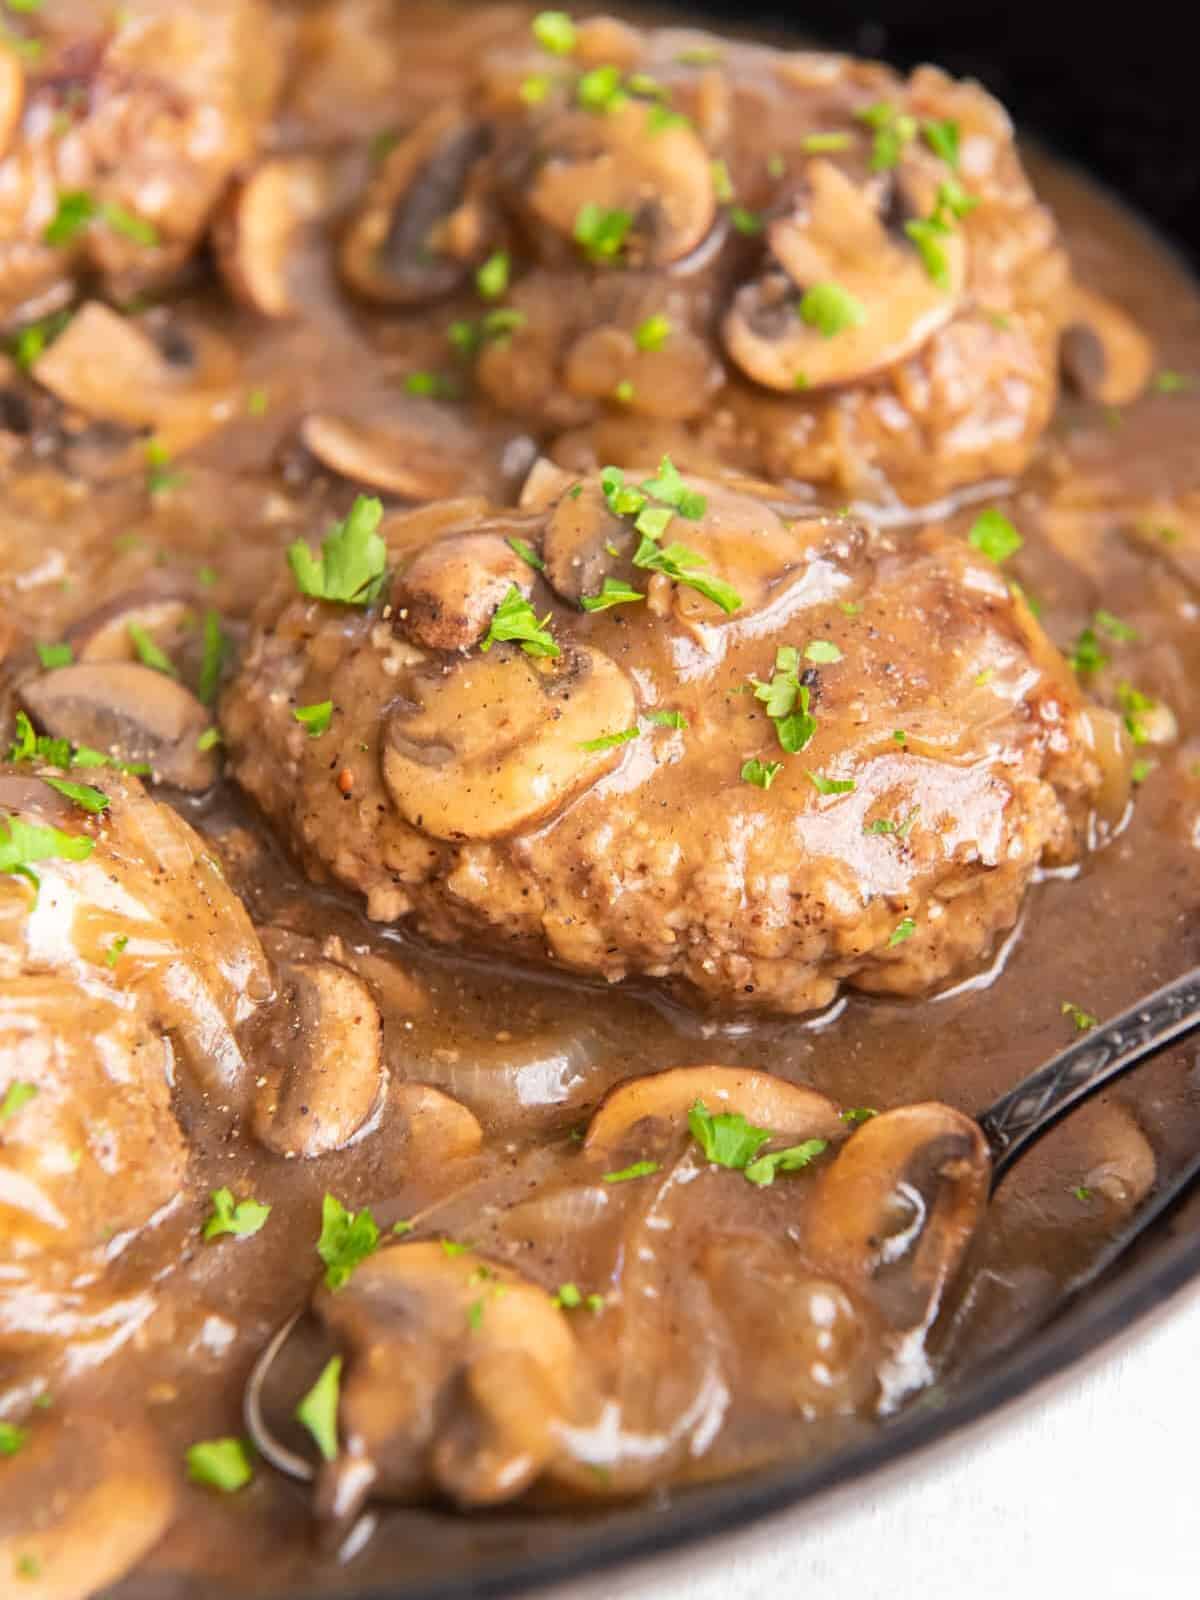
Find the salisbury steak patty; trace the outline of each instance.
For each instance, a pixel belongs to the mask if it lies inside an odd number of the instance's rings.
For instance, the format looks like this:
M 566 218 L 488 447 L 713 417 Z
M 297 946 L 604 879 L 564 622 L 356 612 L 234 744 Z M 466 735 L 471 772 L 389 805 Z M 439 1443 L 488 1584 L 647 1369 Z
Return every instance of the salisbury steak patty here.
M 235 777 L 281 828 L 311 873 L 361 891 L 373 919 L 406 920 L 437 941 L 475 940 L 614 981 L 636 973 L 688 984 L 719 1003 L 800 1012 L 829 1003 L 840 984 L 915 995 L 976 961 L 1011 924 L 1038 863 L 1073 859 L 1098 805 L 1119 811 L 1126 753 L 1112 715 L 1086 706 L 1066 665 L 996 566 L 968 545 L 931 530 L 915 539 L 807 513 L 729 483 L 683 481 L 666 460 L 657 472 L 572 479 L 545 466 L 536 471 L 521 513 L 464 501 L 393 517 L 377 535 L 378 505 L 362 500 L 316 560 L 306 546 L 292 547 L 294 578 L 264 605 L 221 717 Z

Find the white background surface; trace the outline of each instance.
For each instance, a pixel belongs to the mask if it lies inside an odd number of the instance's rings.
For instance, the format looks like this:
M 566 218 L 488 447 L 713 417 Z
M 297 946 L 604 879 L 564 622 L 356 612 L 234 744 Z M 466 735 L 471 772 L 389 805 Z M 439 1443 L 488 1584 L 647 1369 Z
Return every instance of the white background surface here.
M 842 1490 L 814 1511 L 784 1514 L 688 1552 L 549 1591 L 549 1600 L 971 1600 L 1200 1600 L 1200 1295 L 1199 1291 L 1178 1295 L 1135 1333 L 981 1425 L 867 1483 Z

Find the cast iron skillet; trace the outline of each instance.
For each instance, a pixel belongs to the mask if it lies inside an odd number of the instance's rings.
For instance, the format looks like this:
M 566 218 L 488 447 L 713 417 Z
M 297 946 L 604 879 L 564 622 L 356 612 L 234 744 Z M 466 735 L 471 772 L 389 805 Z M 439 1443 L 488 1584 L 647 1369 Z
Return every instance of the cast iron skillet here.
M 395 1553 L 395 1578 L 356 1585 L 349 1573 L 324 1600 L 472 1600 L 527 1591 L 543 1583 L 595 1575 L 602 1567 L 706 1539 L 807 1500 L 949 1437 L 1126 1331 L 1200 1274 L 1200 1185 L 1187 1194 L 1172 1201 L 1135 1247 L 1063 1299 L 1050 1321 L 964 1375 L 939 1386 L 873 1436 L 834 1453 L 625 1510 L 569 1517 L 465 1518 L 401 1512 L 380 1528 L 381 1553 Z M 756 22 L 777 33 L 803 24 L 806 36 L 862 54 L 882 56 L 902 66 L 930 59 L 958 75 L 977 75 L 1009 106 L 1021 126 L 1118 192 L 1199 266 L 1200 226 L 1194 166 L 1191 161 L 1194 85 L 1178 19 L 1155 27 L 1146 7 L 1133 28 L 1121 8 L 1091 8 L 1083 28 L 1066 7 L 1002 0 L 964 0 L 959 7 L 908 0 L 869 0 L 868 22 L 858 22 L 855 0 L 805 0 L 804 6 L 740 2 L 692 4 L 684 8 L 693 20 Z M 130 1600 L 152 1600 L 136 1577 L 120 1592 Z M 1200 1053 L 1192 1046 L 1193 1071 L 1200 1073 Z

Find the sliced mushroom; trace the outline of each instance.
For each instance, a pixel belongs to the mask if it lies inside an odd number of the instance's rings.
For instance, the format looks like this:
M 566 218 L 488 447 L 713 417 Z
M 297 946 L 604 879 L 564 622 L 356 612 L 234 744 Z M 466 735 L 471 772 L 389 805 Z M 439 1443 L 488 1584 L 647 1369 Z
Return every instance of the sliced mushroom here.
M 1107 298 L 1074 283 L 1070 288 L 1065 323 L 1060 338 L 1060 359 L 1063 371 L 1074 388 L 1087 399 L 1111 406 L 1127 405 L 1137 398 L 1148 384 L 1153 368 L 1155 354 L 1153 344 L 1132 319 Z
M 133 661 L 139 658 L 129 627 L 132 623 L 143 629 L 171 658 L 195 614 L 188 600 L 180 596 L 145 591 L 123 596 L 74 623 L 64 637 L 71 644 L 76 662 Z
M 522 511 L 544 511 L 554 505 L 576 480 L 572 475 L 564 471 L 545 456 L 539 456 L 533 463 L 522 487 L 518 504 Z
M 417 1160 L 431 1159 L 439 1162 L 475 1155 L 482 1146 L 483 1130 L 476 1116 L 462 1103 L 430 1085 L 418 1083 L 402 1083 L 394 1086 L 389 1097 L 390 1102 L 408 1121 L 410 1138 L 413 1143 Z
M 527 203 L 535 218 L 574 244 L 581 207 L 592 204 L 602 212 L 625 212 L 632 220 L 621 246 L 620 258 L 633 264 L 662 267 L 685 256 L 699 244 L 713 225 L 717 207 L 710 156 L 694 128 L 684 121 L 655 126 L 660 107 L 633 98 L 603 116 L 576 110 L 554 120 L 543 132 Z
M 897 1108 L 864 1122 L 820 1175 L 818 1193 L 805 1218 L 805 1249 L 812 1260 L 851 1286 L 858 1285 L 877 1301 L 889 1325 L 898 1330 L 927 1326 L 936 1313 L 944 1291 L 959 1264 L 987 1203 L 991 1164 L 984 1135 L 974 1121 L 946 1105 L 930 1102 Z
M 367 299 L 386 304 L 413 306 L 447 295 L 459 287 L 483 241 L 478 201 L 469 193 L 471 172 L 487 148 L 486 132 L 454 105 L 435 111 L 393 149 L 372 185 L 363 208 L 344 238 L 340 258 L 342 274 L 349 286 Z
M 622 745 L 588 750 L 584 745 L 633 726 L 637 703 L 629 678 L 606 656 L 592 649 L 570 650 L 558 662 L 535 665 L 521 650 L 511 646 L 456 662 L 446 670 L 425 673 L 411 680 L 417 706 L 399 704 L 388 719 L 381 765 L 390 798 L 407 821 L 428 834 L 444 839 L 495 838 L 542 820 L 615 767 L 621 758 Z
M 354 1516 L 368 1495 L 409 1499 L 431 1486 L 464 1506 L 497 1504 L 514 1498 L 541 1474 L 557 1450 L 556 1429 L 571 1416 L 578 1379 L 576 1346 L 564 1316 L 546 1292 L 509 1269 L 469 1253 L 453 1254 L 436 1241 L 395 1245 L 364 1262 L 340 1292 L 318 1289 L 313 1307 L 346 1352 L 339 1416 L 340 1455 L 321 1469 L 317 1497 L 318 1513 L 343 1523 Z
M 175 362 L 147 330 L 102 303 L 87 302 L 33 366 L 34 377 L 65 404 L 95 419 L 137 429 L 152 427 L 163 449 L 171 453 L 187 449 L 220 425 L 229 413 L 236 362 L 224 341 L 209 333 L 203 341 L 202 359 Z
M 264 1021 L 263 1056 L 268 1063 L 261 1077 L 253 1113 L 254 1130 L 260 1142 L 281 1155 L 311 1158 L 343 1147 L 363 1129 L 381 1103 L 387 1081 L 383 1058 L 383 1033 L 381 1017 L 365 983 L 347 969 L 328 961 L 281 964 L 281 993 Z
M 752 1069 L 715 1066 L 679 1067 L 642 1076 L 617 1086 L 606 1095 L 591 1119 L 582 1147 L 586 1153 L 607 1153 L 621 1144 L 638 1124 L 650 1120 L 684 1126 L 689 1109 L 700 1100 L 711 1114 L 722 1112 L 740 1113 L 752 1123 L 776 1133 L 801 1139 L 812 1138 L 835 1139 L 847 1131 L 834 1102 L 824 1095 L 771 1074 Z
M 85 1411 L 63 1415 L 39 1413 L 18 1456 L 5 1463 L 5 1493 L 0 1503 L 0 1572 L 4 1572 L 4 1592 L 37 1600 L 84 1600 L 118 1581 L 158 1542 L 172 1521 L 176 1506 L 176 1474 L 166 1462 L 150 1427 L 143 1422 L 98 1417 Z
M 498 606 L 513 586 L 527 599 L 532 589 L 533 570 L 499 535 L 467 534 L 437 541 L 418 553 L 394 584 L 392 594 L 397 630 L 427 648 L 441 650 L 467 650 L 482 639 Z
M 155 779 L 195 793 L 209 788 L 217 777 L 217 759 L 213 750 L 200 750 L 197 740 L 209 725 L 208 711 L 188 689 L 167 675 L 139 663 L 120 661 L 90 661 L 60 668 L 23 682 L 19 691 L 26 710 L 47 733 L 108 754 L 126 763 L 148 763 Z
M 564 492 L 578 483 L 576 479 L 560 473 L 562 489 L 548 521 L 543 543 L 546 580 L 562 598 L 578 603 L 584 596 L 600 593 L 605 575 L 616 575 L 620 569 L 628 576 L 627 564 L 638 542 L 630 521 L 621 519 L 610 510 L 598 479 L 583 482 L 578 494 Z
M 485 484 L 486 467 L 481 468 L 479 435 L 445 407 L 419 397 L 393 403 L 390 414 L 385 421 L 370 422 L 330 413 L 314 413 L 305 418 L 300 427 L 301 442 L 323 466 L 352 482 L 415 501 L 442 499 Z
M 766 239 L 785 272 L 749 284 L 738 293 L 723 323 L 723 338 L 730 357 L 751 377 L 768 388 L 789 392 L 853 383 L 898 363 L 921 346 L 957 312 L 966 280 L 967 248 L 960 228 L 938 238 L 948 274 L 945 288 L 933 280 L 913 243 L 890 233 L 868 193 L 829 161 L 810 163 L 808 202 L 802 209 L 769 225 Z M 804 292 L 818 284 L 834 284 L 860 303 L 862 320 L 828 337 L 802 319 L 800 305 Z
M 267 161 L 234 189 L 213 232 L 218 265 L 236 298 L 267 317 L 280 318 L 297 314 L 303 308 L 294 273 L 303 251 L 303 236 L 328 215 L 336 194 L 335 176 L 329 164 L 314 157 L 280 157 Z

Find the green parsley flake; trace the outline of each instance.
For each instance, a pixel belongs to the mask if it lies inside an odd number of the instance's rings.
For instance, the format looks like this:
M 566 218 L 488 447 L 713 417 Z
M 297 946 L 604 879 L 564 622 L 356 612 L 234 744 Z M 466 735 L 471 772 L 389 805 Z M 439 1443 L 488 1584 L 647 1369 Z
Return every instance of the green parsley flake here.
M 627 102 L 628 96 L 622 86 L 621 69 L 612 63 L 606 63 L 584 72 L 576 84 L 576 95 L 579 104 L 587 110 L 600 114 L 608 114 L 618 109 Z
M 781 747 L 787 754 L 797 754 L 804 750 L 815 735 L 817 724 L 810 712 L 811 691 L 808 684 L 801 682 L 799 676 L 799 652 L 794 646 L 779 646 L 776 653 L 774 674 L 768 684 L 753 679 L 755 698 L 765 704 L 768 717 L 775 722 L 777 736 Z
M 486 653 L 496 643 L 517 641 L 525 653 L 535 657 L 558 657 L 562 652 L 549 631 L 551 614 L 547 613 L 539 623 L 533 608 L 514 583 L 497 607 L 480 649 Z
M 245 1441 L 235 1437 L 223 1437 L 196 1443 L 186 1451 L 187 1477 L 193 1482 L 226 1494 L 234 1493 L 246 1486 L 253 1479 L 253 1470 Z
M 890 170 L 898 164 L 905 148 L 917 134 L 917 120 L 909 114 L 901 112 L 889 102 L 878 102 L 856 113 L 856 117 L 874 131 L 870 169 L 875 172 Z
M 1140 757 L 1132 763 L 1130 770 L 1131 783 L 1135 786 L 1142 786 L 1156 766 L 1154 761 Z
M 201 731 L 196 740 L 196 748 L 202 752 L 210 751 L 223 741 L 220 729 L 215 726 L 211 726 Z
M 266 387 L 258 386 L 251 390 L 247 396 L 246 406 L 247 412 L 251 417 L 260 418 L 266 415 L 269 405 L 269 395 Z
M 987 508 L 976 517 L 967 535 L 968 543 L 994 564 L 1000 565 L 1023 547 L 1023 538 L 1008 518 L 996 508 Z
M 593 202 L 587 202 L 580 207 L 574 224 L 573 237 L 593 264 L 605 264 L 613 262 L 623 250 L 634 220 L 631 212 L 618 208 L 606 209 Z
M 38 1088 L 34 1083 L 21 1080 L 13 1080 L 8 1086 L 3 1097 L 0 1101 L 0 1123 L 6 1122 L 15 1115 L 31 1100 L 38 1094 Z
M 85 836 L 71 835 L 53 827 L 32 825 L 13 815 L 7 822 L 7 833 L 0 832 L 0 872 L 23 876 L 33 884 L 36 893 L 40 881 L 32 868 L 35 863 L 57 859 L 81 861 L 87 859 L 94 849 L 94 840 Z
M 640 601 L 645 598 L 644 593 L 636 590 L 621 580 L 605 576 L 601 590 L 598 595 L 582 596 L 580 603 L 583 609 L 590 612 L 606 609 L 616 605 Z
M 634 342 L 639 350 L 653 352 L 661 349 L 672 332 L 672 323 L 663 313 L 654 313 L 641 322 L 634 331 Z
M 844 794 L 854 792 L 856 784 L 854 779 L 840 780 L 832 779 L 810 769 L 806 769 L 808 777 L 820 794 L 824 796 Z
M 742 597 L 731 585 L 719 578 L 696 571 L 708 565 L 707 558 L 679 543 L 673 543 L 664 548 L 659 548 L 653 537 L 644 537 L 633 556 L 634 567 L 660 572 L 682 585 L 692 589 L 711 601 L 727 614 L 735 613 L 742 605 Z
M 1075 1188 L 1071 1191 L 1073 1197 L 1082 1203 L 1088 1203 L 1093 1197 L 1093 1191 L 1087 1187 L 1082 1185 Z
M 646 713 L 646 720 L 656 725 L 665 726 L 678 730 L 685 730 L 688 726 L 687 718 L 683 713 L 677 710 L 656 710 Z
M 845 131 L 832 131 L 830 132 L 817 132 L 806 136 L 801 143 L 801 147 L 807 154 L 831 153 L 843 151 L 851 147 L 854 135 Z
M 145 444 L 146 474 L 146 489 L 152 496 L 164 493 L 183 484 L 186 476 L 171 465 L 169 453 L 160 439 L 152 438 Z
M 40 1560 L 36 1555 L 29 1553 L 23 1553 L 16 1560 L 15 1569 L 18 1576 L 24 1579 L 35 1579 L 40 1577 L 42 1569 Z M 36 44 L 40 45 L 40 41 L 26 41 L 31 45 Z
M 1191 389 L 1195 383 L 1194 378 L 1170 369 L 1161 369 L 1152 380 L 1152 386 L 1158 393 L 1171 394 L 1182 392 Z
M 602 1174 L 602 1181 L 610 1184 L 628 1181 L 656 1173 L 659 1169 L 660 1164 L 652 1160 L 640 1160 L 623 1169 Z
M 1094 625 L 1113 640 L 1120 643 L 1136 642 L 1139 637 L 1138 630 L 1107 610 L 1099 609 L 1094 613 Z
M 926 142 L 936 155 L 953 169 L 957 170 L 960 153 L 960 128 L 958 122 L 952 119 L 942 120 L 923 120 L 921 124 L 921 133 Z
M 906 941 L 913 936 L 916 930 L 916 924 L 914 919 L 909 916 L 902 919 L 893 930 L 888 939 L 888 948 L 893 948 Z
M 0 1420 L 0 1457 L 13 1457 L 23 1448 L 28 1438 L 28 1430 L 4 1420 Z
M 471 1248 L 470 1244 L 444 1238 L 439 1241 L 446 1258 L 453 1259 L 468 1253 Z
M 319 737 L 329 729 L 333 712 L 333 704 L 331 700 L 295 708 L 292 714 L 294 719 L 306 728 L 310 738 Z
M 72 664 L 74 659 L 72 646 L 68 642 L 48 643 L 39 642 L 34 646 L 43 669 L 51 670 Z
M 119 935 L 114 937 L 105 955 L 105 963 L 110 969 L 114 969 L 129 943 L 129 937 L 125 935 Z
M 287 560 L 300 592 L 309 597 L 353 605 L 366 605 L 376 598 L 384 582 L 387 563 L 386 545 L 377 532 L 384 508 L 378 499 L 359 495 L 346 519 L 336 524 L 322 544 L 320 557 L 315 557 L 306 542 L 299 540 L 288 546 Z
M 688 1127 L 710 1163 L 737 1170 L 745 1170 L 771 1136 L 770 1130 L 754 1126 L 740 1113 L 723 1112 L 715 1114 L 709 1113 L 703 1101 L 697 1099 L 688 1112 Z
M 810 1139 L 798 1145 L 761 1155 L 745 1168 L 745 1178 L 759 1187 L 771 1186 L 778 1174 L 801 1170 L 811 1164 L 827 1147 L 827 1141 L 820 1139 Z
M 545 562 L 535 548 L 524 540 L 514 536 L 509 536 L 506 541 L 516 554 L 528 565 L 535 570 L 540 572 L 545 570 Z
M 577 1286 L 572 1281 L 560 1285 L 553 1299 L 555 1305 L 563 1309 L 577 1309 L 583 1302 L 583 1297 Z
M 893 730 L 892 737 L 893 741 L 902 746 L 906 746 L 908 739 L 908 735 L 906 731 L 902 729 Z
M 859 300 L 835 282 L 816 282 L 806 290 L 798 305 L 798 313 L 802 321 L 813 327 L 825 338 L 832 338 L 842 331 L 862 325 L 866 318 L 866 309 Z
M 531 31 L 536 42 L 549 53 L 557 55 L 568 55 L 574 50 L 576 43 L 576 29 L 571 17 L 562 11 L 548 10 L 536 15 L 531 24 Z
M 613 389 L 613 398 L 617 403 L 628 406 L 632 404 L 635 397 L 635 387 L 631 380 L 626 378 L 619 381 Z
M 137 655 L 142 664 L 177 679 L 179 672 L 170 659 L 154 640 L 143 626 L 132 621 L 128 626 L 128 634 Z
M 228 1186 L 211 1191 L 212 1212 L 203 1226 L 203 1238 L 208 1242 L 227 1233 L 241 1237 L 253 1235 L 260 1231 L 265 1224 L 272 1208 L 252 1198 L 236 1200 Z
M 761 215 L 737 204 L 729 209 L 729 219 L 731 224 L 737 232 L 745 236 L 755 236 L 764 230 L 765 224 Z
M 340 1355 L 332 1357 L 322 1370 L 316 1381 L 297 1406 L 294 1415 L 312 1436 L 323 1459 L 328 1462 L 336 1459 L 338 1452 L 337 1422 L 340 1394 L 340 1381 L 343 1359 Z
M 949 290 L 951 282 L 949 261 L 943 242 L 952 232 L 951 227 L 937 215 L 927 218 L 911 219 L 904 224 L 904 231 L 916 247 L 929 278 L 941 289 Z
M 63 779 L 43 776 L 42 781 L 50 787 L 74 802 L 89 814 L 98 814 L 109 808 L 110 800 L 106 794 L 92 786 Z
M 843 654 L 837 645 L 827 640 L 815 640 L 805 645 L 804 656 L 809 662 L 824 664 L 831 664 L 843 660 Z
M 63 248 L 73 243 L 96 217 L 96 207 L 90 195 L 85 190 L 62 191 L 58 196 L 55 214 L 43 232 L 43 243 L 54 248 Z
M 1079 676 L 1088 676 L 1102 669 L 1109 664 L 1109 657 L 1100 648 L 1096 634 L 1091 627 L 1085 627 L 1081 631 L 1067 657 L 1069 665 Z
M 768 176 L 777 180 L 783 178 L 787 171 L 787 162 L 785 157 L 776 151 L 767 156 L 765 165 Z
M 855 1108 L 849 1108 L 840 1113 L 841 1119 L 851 1126 L 857 1126 L 873 1118 L 879 1114 L 875 1108 L 869 1107 L 859 1107 Z
M 1130 682 L 1122 681 L 1117 686 L 1116 695 L 1126 729 L 1135 745 L 1141 745 L 1151 741 L 1151 732 L 1144 716 L 1156 708 L 1155 700 L 1137 689 Z
M 735 197 L 735 193 L 727 162 L 722 158 L 715 158 L 710 163 L 710 170 L 715 198 L 719 204 L 731 204 Z
M 775 778 L 782 769 L 782 762 L 764 762 L 755 757 L 744 763 L 739 771 L 742 780 L 764 790 L 769 789 Z
M 97 215 L 112 231 L 146 248 L 156 248 L 160 242 L 159 230 L 152 223 L 113 201 L 100 206 Z
M 414 1231 L 415 1224 L 411 1220 L 402 1219 L 395 1222 L 392 1226 L 392 1233 L 400 1237 Z
M 354 1269 L 379 1247 L 379 1231 L 368 1207 L 357 1213 L 350 1213 L 334 1195 L 326 1193 L 323 1200 L 321 1233 L 316 1246 L 317 1253 L 326 1266 L 324 1283 L 333 1292 L 340 1290 L 349 1279 Z
M 510 278 L 510 259 L 507 252 L 499 251 L 491 255 L 478 269 L 475 276 L 476 287 L 480 295 L 486 300 L 498 300 L 507 292 Z
M 980 203 L 979 197 L 971 194 L 954 177 L 943 181 L 939 186 L 932 220 L 945 225 L 947 214 L 955 220 L 961 220 L 975 210 Z
M 64 309 L 25 325 L 7 340 L 7 347 L 21 370 L 28 372 L 45 351 L 61 334 L 72 319 L 73 311 Z
M 220 615 L 210 607 L 205 614 L 203 624 L 203 652 L 197 690 L 198 697 L 204 705 L 211 705 L 215 699 L 228 648 L 228 642 L 222 630 Z
M 987 667 L 976 674 L 973 681 L 976 687 L 984 687 L 991 683 L 995 675 L 995 669 L 991 667 Z
M 622 731 L 605 734 L 593 739 L 581 742 L 579 748 L 587 752 L 594 752 L 616 747 L 631 741 L 639 737 L 640 731 L 636 726 Z
M 519 87 L 519 96 L 526 105 L 532 106 L 541 104 L 548 96 L 552 87 L 552 80 L 547 74 L 532 74 L 523 79 Z
M 896 836 L 905 839 L 911 831 L 919 816 L 919 810 L 914 808 L 903 821 L 886 818 L 877 818 L 864 825 L 864 834 L 871 835 Z
M 1061 1015 L 1070 1016 L 1077 1031 L 1084 1032 L 1089 1030 L 1098 1025 L 1099 1018 L 1071 1002 L 1064 1001 L 1061 1006 Z

